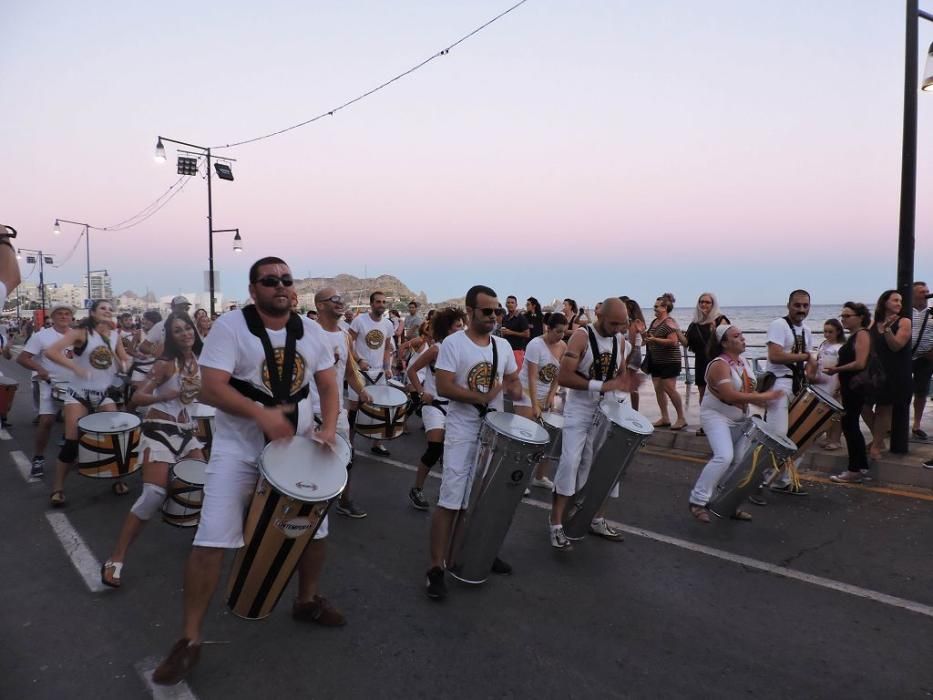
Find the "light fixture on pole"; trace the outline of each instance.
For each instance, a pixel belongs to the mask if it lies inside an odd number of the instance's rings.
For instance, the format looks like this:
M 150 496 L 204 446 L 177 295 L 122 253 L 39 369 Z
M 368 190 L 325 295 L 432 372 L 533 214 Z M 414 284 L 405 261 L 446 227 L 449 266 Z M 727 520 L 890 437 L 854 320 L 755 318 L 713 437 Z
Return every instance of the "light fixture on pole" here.
M 89 238 L 89 231 L 91 227 L 88 223 L 56 218 L 55 223 L 54 234 L 57 235 L 60 233 L 60 224 L 64 223 L 76 225 L 84 227 L 84 234 L 86 241 L 86 259 L 87 281 L 87 287 L 88 299 L 91 299 L 90 255 Z
M 233 242 L 233 251 L 238 254 L 243 252 L 242 241 L 239 231 L 237 229 Z
M 163 145 L 161 137 L 158 137 L 157 144 L 155 150 L 154 158 L 157 163 L 165 162 L 166 158 L 164 145 Z
M 55 236 L 60 235 L 60 223 L 58 219 L 56 219 L 54 224 L 53 233 Z
M 17 259 L 21 259 L 20 253 L 27 253 L 26 257 L 27 263 L 38 263 L 39 267 L 39 288 L 41 296 L 41 304 L 43 321 L 44 321 L 47 306 L 46 299 L 46 290 L 44 280 L 44 264 L 53 264 L 54 258 L 40 250 L 26 249 L 21 248 L 17 250 Z

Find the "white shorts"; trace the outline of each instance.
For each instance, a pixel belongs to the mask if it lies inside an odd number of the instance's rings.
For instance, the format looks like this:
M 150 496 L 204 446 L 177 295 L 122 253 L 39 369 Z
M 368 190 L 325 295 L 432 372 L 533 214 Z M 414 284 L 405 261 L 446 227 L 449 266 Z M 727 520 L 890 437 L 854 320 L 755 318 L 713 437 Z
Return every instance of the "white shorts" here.
M 381 385 L 387 385 L 387 373 L 380 370 L 368 370 L 360 372 L 366 386 Z M 354 391 L 352 387 L 348 386 L 347 391 L 347 400 L 355 403 L 359 403 L 359 395 Z
M 94 390 L 69 388 L 64 403 L 66 405 L 75 405 L 73 404 L 84 405 L 74 394 L 84 399 L 97 409 L 109 405 L 115 405 L 113 399 L 105 396 L 106 391 L 98 391 Z
M 39 380 L 34 382 L 37 400 L 37 415 L 56 415 L 59 411 L 61 407 L 53 398 L 52 393 L 52 385 L 48 382 Z
M 422 406 L 422 419 L 425 431 L 438 430 L 444 430 L 446 423 L 446 404 L 443 410 L 430 404 Z
M 259 474 L 255 461 L 242 460 L 239 455 L 219 454 L 213 451 L 206 470 L 206 478 L 200 520 L 193 542 L 194 546 L 230 549 L 237 549 L 244 546 L 243 529 L 247 509 L 257 484 Z M 326 516 L 313 539 L 324 539 L 328 533 L 328 520 Z
M 459 510 L 467 507 L 472 482 L 475 472 L 475 461 L 479 443 L 477 439 L 467 440 L 452 440 L 447 436 L 444 445 L 444 461 L 438 501 L 438 506 L 452 510 Z

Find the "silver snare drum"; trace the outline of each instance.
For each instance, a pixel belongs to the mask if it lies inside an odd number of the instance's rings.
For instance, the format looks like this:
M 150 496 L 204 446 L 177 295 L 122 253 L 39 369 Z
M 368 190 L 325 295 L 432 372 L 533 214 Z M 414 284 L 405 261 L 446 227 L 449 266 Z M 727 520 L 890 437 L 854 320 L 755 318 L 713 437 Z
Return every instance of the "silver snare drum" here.
M 541 415 L 541 422 L 549 436 L 549 443 L 544 458 L 555 461 L 559 460 L 562 444 L 562 435 L 564 424 L 564 419 L 563 415 L 552 412 L 546 412 Z

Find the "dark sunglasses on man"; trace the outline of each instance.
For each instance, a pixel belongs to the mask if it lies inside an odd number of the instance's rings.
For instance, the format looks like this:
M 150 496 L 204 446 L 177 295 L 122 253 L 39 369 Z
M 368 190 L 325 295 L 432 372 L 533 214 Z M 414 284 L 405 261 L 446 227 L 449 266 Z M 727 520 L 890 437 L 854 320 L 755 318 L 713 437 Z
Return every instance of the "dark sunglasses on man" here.
M 267 288 L 275 288 L 281 284 L 282 286 L 287 288 L 293 286 L 294 282 L 293 278 L 290 276 L 283 276 L 281 277 L 269 275 L 258 279 L 255 283 Z

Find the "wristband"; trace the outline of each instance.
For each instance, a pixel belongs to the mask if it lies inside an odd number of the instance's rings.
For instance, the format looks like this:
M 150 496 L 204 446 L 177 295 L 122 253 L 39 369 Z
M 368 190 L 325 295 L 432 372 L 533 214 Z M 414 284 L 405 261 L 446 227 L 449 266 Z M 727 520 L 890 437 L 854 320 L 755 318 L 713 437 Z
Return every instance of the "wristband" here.
M 602 393 L 603 387 L 604 382 L 597 380 L 590 380 L 588 387 L 590 392 Z

